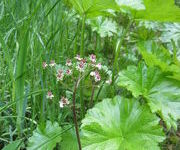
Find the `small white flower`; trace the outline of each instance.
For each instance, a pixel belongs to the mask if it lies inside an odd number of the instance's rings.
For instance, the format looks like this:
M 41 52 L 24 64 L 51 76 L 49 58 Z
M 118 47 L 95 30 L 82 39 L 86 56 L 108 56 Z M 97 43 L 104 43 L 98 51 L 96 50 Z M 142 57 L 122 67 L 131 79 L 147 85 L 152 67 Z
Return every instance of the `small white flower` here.
M 71 69 L 67 69 L 66 72 L 66 74 L 69 75 L 67 76 L 72 75 L 72 70 Z
M 63 102 L 61 101 L 59 101 L 59 104 L 60 108 L 63 108 L 64 106 Z
M 42 64 L 43 68 L 44 69 L 48 66 L 46 62 L 43 62 L 43 66 Z
M 90 74 L 90 76 L 95 76 L 95 72 L 93 70 Z
M 78 55 L 74 58 L 80 61 L 83 59 L 79 56 L 81 55 Z
M 102 69 L 102 67 L 101 63 L 99 63 L 95 66 L 100 70 Z
M 80 72 L 84 72 L 85 70 L 85 64 L 82 60 L 81 62 L 77 64 L 76 69 Z
M 67 59 L 66 62 L 66 66 L 70 66 L 68 67 L 72 66 L 72 61 L 69 59 Z
M 63 97 L 61 97 L 61 101 L 60 99 L 59 104 L 60 108 L 62 108 L 66 105 L 70 104 L 69 100 L 67 98 Z
M 50 67 L 54 67 L 56 64 L 54 60 L 51 60 L 50 64 L 49 65 Z
M 101 77 L 98 71 L 96 71 L 95 74 L 94 78 L 95 76 L 95 82 L 97 82 L 101 80 Z
M 91 53 L 90 58 L 91 62 L 95 63 L 96 61 L 96 55 L 92 54 Z
M 62 70 L 58 70 L 58 72 L 56 76 L 57 77 L 57 81 L 62 81 L 64 77 L 64 74 Z
M 54 96 L 51 91 L 48 91 L 46 98 L 49 99 L 55 98 L 54 97 Z

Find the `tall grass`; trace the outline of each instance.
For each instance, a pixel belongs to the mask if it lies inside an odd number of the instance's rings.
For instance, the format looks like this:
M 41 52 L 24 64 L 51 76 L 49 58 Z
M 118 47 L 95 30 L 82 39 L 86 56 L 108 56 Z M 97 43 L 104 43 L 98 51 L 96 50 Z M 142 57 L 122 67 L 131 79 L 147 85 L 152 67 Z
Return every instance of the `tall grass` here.
M 16 69 L 15 88 L 15 100 L 20 99 L 17 103 L 17 116 L 18 114 L 17 121 L 17 127 L 18 131 L 19 131 L 23 130 L 21 129 L 22 124 L 23 110 L 25 110 L 26 106 L 25 101 L 25 89 L 24 91 L 25 83 L 25 76 L 26 72 L 25 70 L 26 64 L 26 60 L 28 48 L 28 36 L 29 34 L 28 29 L 25 25 L 25 27 L 21 28 L 21 31 L 26 34 L 21 34 L 20 40 L 22 40 L 22 43 L 20 43 L 20 47 L 18 52 L 17 61 Z
M 54 0 L 50 1 L 42 0 L 31 0 L 33 1 L 22 0 L 16 1 L 4 0 L 0 2 L 3 3 L 4 10 L 0 20 L 0 58 L 1 66 L 7 66 L 0 71 L 2 73 L 6 72 L 6 76 L 2 76 L 3 87 L 0 87 L 1 103 L 0 113 L 4 116 L 11 116 L 10 110 L 12 110 L 15 117 L 3 121 L 1 132 L 8 133 L 1 137 L 1 138 L 9 141 L 8 137 L 9 131 L 5 126 L 8 120 L 11 120 L 14 132 L 13 134 L 17 136 L 17 131 L 14 129 L 16 122 L 18 131 L 24 131 L 22 127 L 23 119 L 26 115 L 33 119 L 39 119 L 40 123 L 49 117 L 45 114 L 50 114 L 47 110 L 46 91 L 51 88 L 55 89 L 57 85 L 52 85 L 55 87 L 49 87 L 49 81 L 54 83 L 44 72 L 45 77 L 41 82 L 40 79 L 40 70 L 42 67 L 42 61 L 46 61 L 49 62 L 52 58 L 59 62 L 64 62 L 63 54 L 67 52 L 67 48 L 72 48 L 73 44 L 69 47 L 69 39 L 64 40 L 64 35 L 66 32 L 67 38 L 71 38 L 75 35 L 69 35 L 70 30 L 66 28 L 69 18 L 64 12 L 64 6 L 61 0 Z M 56 110 L 49 116 L 55 116 L 60 113 Z M 34 124 L 30 122 L 31 131 L 33 130 Z M 25 121 L 24 128 L 27 126 L 27 121 Z M 53 103 L 58 103 L 59 99 L 58 99 Z M 40 91 L 40 93 L 36 93 L 35 91 Z

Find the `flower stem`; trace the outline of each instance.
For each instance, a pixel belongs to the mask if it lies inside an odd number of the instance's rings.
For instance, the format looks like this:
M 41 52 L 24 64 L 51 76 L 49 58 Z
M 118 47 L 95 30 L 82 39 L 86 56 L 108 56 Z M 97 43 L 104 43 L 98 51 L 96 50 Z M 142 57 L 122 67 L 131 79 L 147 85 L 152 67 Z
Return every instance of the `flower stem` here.
M 92 92 L 90 101 L 89 105 L 90 109 L 93 105 L 93 101 L 95 89 L 95 85 L 93 83 L 92 88 Z
M 80 53 L 81 57 L 84 57 L 84 40 L 85 26 L 85 22 L 86 18 L 84 14 L 82 20 L 81 34 L 81 48 Z
M 86 17 L 84 14 L 82 20 L 81 36 L 81 46 L 80 53 L 81 57 L 84 57 L 84 39 L 85 27 L 85 23 Z M 81 111 L 81 118 L 83 118 L 85 113 L 85 107 L 83 97 L 83 91 L 82 84 L 83 86 L 83 81 L 81 82 L 80 91 L 80 97 Z
M 76 134 L 79 148 L 79 150 L 83 149 L 81 147 L 81 143 L 80 138 L 78 125 L 76 113 L 76 95 L 78 86 L 81 79 L 80 77 L 75 84 L 73 95 L 73 115 L 75 127 Z

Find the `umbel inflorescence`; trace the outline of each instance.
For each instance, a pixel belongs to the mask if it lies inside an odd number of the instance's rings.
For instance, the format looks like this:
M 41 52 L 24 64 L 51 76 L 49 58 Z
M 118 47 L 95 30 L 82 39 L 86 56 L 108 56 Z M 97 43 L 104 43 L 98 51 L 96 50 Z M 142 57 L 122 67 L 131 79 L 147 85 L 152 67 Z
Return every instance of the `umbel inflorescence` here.
M 79 79 L 83 79 L 87 75 L 92 82 L 96 86 L 103 82 L 107 84 L 111 84 L 112 81 L 111 72 L 107 67 L 108 66 L 103 65 L 97 60 L 96 55 L 92 54 L 88 56 L 90 57 L 82 58 L 81 59 L 80 55 L 78 55 L 72 59 L 68 58 L 65 63 L 64 65 L 60 64 L 58 64 L 53 60 L 52 59 L 48 65 L 47 62 L 43 62 L 42 66 L 44 70 L 45 69 L 49 68 L 54 70 L 54 76 L 56 77 L 56 81 L 62 83 L 66 81 L 66 79 L 72 79 L 72 82 L 76 81 L 79 77 Z M 59 106 L 62 108 L 67 105 L 70 104 L 69 99 L 64 96 L 62 96 L 59 102 Z M 47 93 L 47 94 L 46 98 L 51 100 L 55 97 L 50 89 Z M 103 75 L 103 79 L 102 77 Z

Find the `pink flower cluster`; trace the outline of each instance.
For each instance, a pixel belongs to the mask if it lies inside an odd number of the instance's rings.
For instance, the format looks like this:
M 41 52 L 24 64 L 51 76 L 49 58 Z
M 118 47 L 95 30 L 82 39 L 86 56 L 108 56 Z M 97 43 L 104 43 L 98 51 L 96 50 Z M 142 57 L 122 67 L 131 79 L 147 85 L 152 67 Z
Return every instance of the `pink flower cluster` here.
M 76 61 L 74 64 L 71 59 L 67 59 L 66 62 L 66 67 L 64 67 L 60 69 L 58 69 L 56 75 L 57 81 L 63 81 L 64 77 L 67 76 L 71 76 L 73 73 L 74 69 L 81 73 L 84 73 L 87 67 L 87 70 L 91 70 L 90 75 L 96 83 L 101 81 L 100 69 L 101 71 L 102 67 L 101 63 L 97 63 L 96 56 L 97 55 L 91 54 L 88 59 L 82 58 L 78 55 L 75 57 Z M 68 99 L 64 97 L 61 97 L 59 104 L 60 108 L 62 108 L 70 103 Z M 54 60 L 51 60 L 49 65 L 45 62 L 43 62 L 43 67 L 44 69 L 49 66 L 52 68 L 52 67 L 56 66 L 56 64 Z M 54 96 L 50 90 L 49 92 L 48 90 L 46 98 L 51 100 L 55 97 Z M 112 80 L 110 79 L 106 81 L 107 84 L 111 84 Z M 103 69 L 104 71 L 104 68 Z
M 46 62 L 43 62 L 43 66 L 42 64 L 44 70 L 45 69 L 49 66 L 50 66 L 51 68 L 55 66 L 56 64 L 54 60 L 51 60 L 48 66 L 47 62 L 46 64 Z
M 74 58 L 77 60 L 78 60 L 76 68 L 79 72 L 84 72 L 87 66 L 87 60 L 80 57 L 80 55 L 78 55 Z M 96 55 L 92 54 L 89 56 L 90 64 L 89 65 L 93 67 L 95 67 L 99 70 L 101 70 L 102 66 L 101 63 L 96 64 Z

